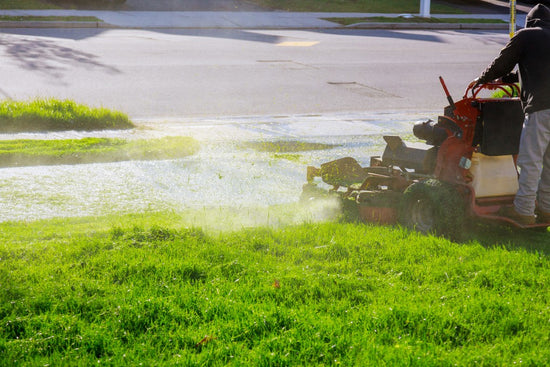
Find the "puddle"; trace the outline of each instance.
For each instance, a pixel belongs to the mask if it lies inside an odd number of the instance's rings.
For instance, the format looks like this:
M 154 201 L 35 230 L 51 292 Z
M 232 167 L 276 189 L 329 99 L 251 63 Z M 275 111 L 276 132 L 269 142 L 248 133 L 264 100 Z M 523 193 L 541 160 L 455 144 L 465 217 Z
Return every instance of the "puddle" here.
M 331 160 L 347 156 L 355 157 L 361 164 L 367 165 L 371 155 L 381 154 L 384 146 L 382 134 L 411 134 L 412 122 L 424 119 L 418 116 L 378 116 L 374 118 L 362 116 L 335 115 L 329 116 L 299 116 L 264 118 L 260 122 L 251 118 L 231 118 L 211 120 L 139 122 L 140 128 L 133 131 L 107 131 L 93 134 L 77 132 L 42 134 L 24 134 L 2 135 L 2 139 L 29 138 L 33 139 L 76 138 L 88 136 L 101 136 L 131 138 L 153 138 L 170 135 L 192 136 L 201 142 L 201 149 L 197 154 L 181 159 L 161 161 L 141 161 L 98 164 L 6 168 L 0 169 L 0 221 L 31 220 L 56 217 L 94 216 L 99 215 L 164 210 L 180 210 L 213 207 L 260 207 L 297 202 L 304 184 L 307 165 L 316 165 Z M 291 140 L 340 145 L 332 149 L 292 153 L 290 160 L 283 156 L 241 148 L 239 142 L 263 140 Z

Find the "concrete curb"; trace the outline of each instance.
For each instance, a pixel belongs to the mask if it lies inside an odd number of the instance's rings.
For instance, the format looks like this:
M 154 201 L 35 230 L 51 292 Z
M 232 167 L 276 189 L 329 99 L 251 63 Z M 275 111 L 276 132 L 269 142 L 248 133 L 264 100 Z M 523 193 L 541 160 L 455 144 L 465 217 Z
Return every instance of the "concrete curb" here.
M 343 28 L 360 29 L 393 29 L 428 30 L 505 30 L 509 29 L 509 25 L 505 23 L 431 23 L 376 23 L 366 22 L 364 23 L 359 23 L 346 26 Z

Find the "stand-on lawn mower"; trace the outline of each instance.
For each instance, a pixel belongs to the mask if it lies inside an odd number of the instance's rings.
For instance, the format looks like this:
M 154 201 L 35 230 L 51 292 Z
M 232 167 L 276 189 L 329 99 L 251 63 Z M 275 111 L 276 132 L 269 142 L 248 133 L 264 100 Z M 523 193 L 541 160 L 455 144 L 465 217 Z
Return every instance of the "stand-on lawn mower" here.
M 441 77 L 441 83 L 450 103 L 435 123 L 431 120 L 415 124 L 413 132 L 416 137 L 426 142 L 424 149 L 408 146 L 399 136 L 383 136 L 387 144 L 382 156 L 371 157 L 370 167 L 362 167 L 354 158 L 346 157 L 322 164 L 319 168 L 307 167 L 307 182 L 304 186 L 302 198 L 307 199 L 318 194 L 320 189 L 315 181 L 316 176 L 332 187 L 328 192 L 354 203 L 362 220 L 382 224 L 399 223 L 422 232 L 433 232 L 443 234 L 453 234 L 460 230 L 467 219 L 487 220 L 504 223 L 523 228 L 548 227 L 550 223 L 538 223 L 531 225 L 523 225 L 499 214 L 503 207 L 513 205 L 514 196 L 518 188 L 518 175 L 516 160 L 524 118 L 517 86 L 512 84 L 492 83 L 477 86 L 469 85 L 462 100 L 454 103 Z M 481 90 L 496 90 L 503 91 L 504 97 L 479 97 Z

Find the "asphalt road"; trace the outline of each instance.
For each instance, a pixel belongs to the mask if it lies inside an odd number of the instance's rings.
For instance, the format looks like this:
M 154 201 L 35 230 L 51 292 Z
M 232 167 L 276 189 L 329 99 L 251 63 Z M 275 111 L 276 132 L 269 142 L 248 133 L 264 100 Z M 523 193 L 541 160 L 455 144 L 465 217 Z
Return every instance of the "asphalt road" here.
M 455 99 L 461 97 L 466 85 L 483 70 L 507 41 L 506 32 L 456 31 L 327 30 L 320 31 L 187 30 L 4 29 L 0 37 L 0 54 L 3 60 L 0 66 L 0 94 L 2 98 L 23 99 L 38 97 L 70 98 L 82 103 L 119 109 L 135 118 L 300 114 L 309 113 L 424 111 L 441 110 L 446 102 L 437 76 L 444 76 Z

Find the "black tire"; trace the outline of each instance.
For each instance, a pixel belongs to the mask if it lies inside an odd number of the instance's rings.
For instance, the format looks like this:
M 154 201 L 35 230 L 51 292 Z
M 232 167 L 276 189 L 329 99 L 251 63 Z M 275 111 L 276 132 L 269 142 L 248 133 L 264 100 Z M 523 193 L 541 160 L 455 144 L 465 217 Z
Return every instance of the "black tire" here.
M 458 238 L 463 231 L 466 220 L 465 216 L 466 212 L 466 201 L 464 197 L 454 186 L 435 179 L 429 179 L 411 185 L 404 191 L 399 211 L 399 222 L 406 227 L 428 234 L 444 235 L 453 238 Z

